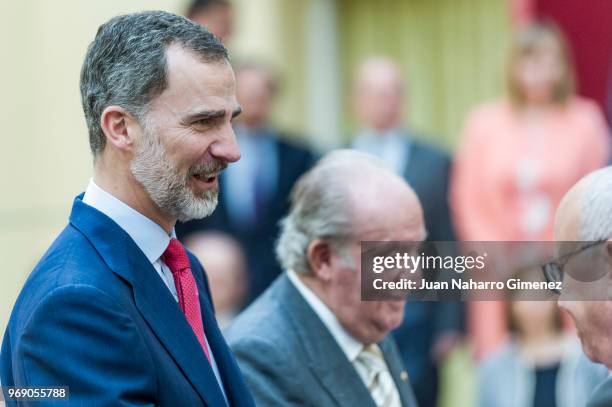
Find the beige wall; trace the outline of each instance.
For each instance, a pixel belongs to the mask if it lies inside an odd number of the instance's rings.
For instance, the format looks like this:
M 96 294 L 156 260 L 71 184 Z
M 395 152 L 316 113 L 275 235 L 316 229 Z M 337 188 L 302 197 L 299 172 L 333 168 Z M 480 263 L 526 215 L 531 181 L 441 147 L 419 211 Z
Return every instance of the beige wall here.
M 269 64 L 280 74 L 282 81 L 281 93 L 275 103 L 274 120 L 275 124 L 281 127 L 301 134 L 307 127 L 304 113 L 305 109 L 305 103 L 304 96 L 306 88 L 304 66 L 304 16 L 307 4 L 310 0 L 232 0 L 235 7 L 235 29 L 232 41 L 229 45 L 233 59 L 248 58 L 255 58 Z

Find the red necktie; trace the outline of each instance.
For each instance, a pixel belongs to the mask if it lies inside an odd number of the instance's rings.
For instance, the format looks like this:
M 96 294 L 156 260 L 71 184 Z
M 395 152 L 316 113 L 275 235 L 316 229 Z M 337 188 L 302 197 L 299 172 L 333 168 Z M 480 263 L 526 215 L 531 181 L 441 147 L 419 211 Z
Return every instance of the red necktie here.
M 172 272 L 180 307 L 197 338 L 209 361 L 211 361 L 210 354 L 205 339 L 198 289 L 190 267 L 189 259 L 182 244 L 176 238 L 172 238 L 167 248 L 163 254 L 162 259 Z

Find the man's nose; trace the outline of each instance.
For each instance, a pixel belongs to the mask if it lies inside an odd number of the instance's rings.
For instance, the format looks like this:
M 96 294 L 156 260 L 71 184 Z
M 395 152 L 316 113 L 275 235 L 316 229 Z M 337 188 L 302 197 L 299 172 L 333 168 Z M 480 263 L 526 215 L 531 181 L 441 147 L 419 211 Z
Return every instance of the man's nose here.
M 562 310 L 569 311 L 568 306 L 569 305 L 567 300 L 563 297 L 565 297 L 562 293 L 558 299 L 557 298 L 557 303 L 558 307 L 562 309 Z
M 223 133 L 210 147 L 210 154 L 214 157 L 218 159 L 229 163 L 238 161 L 241 156 L 239 147 L 233 130 L 230 125 L 228 130 Z

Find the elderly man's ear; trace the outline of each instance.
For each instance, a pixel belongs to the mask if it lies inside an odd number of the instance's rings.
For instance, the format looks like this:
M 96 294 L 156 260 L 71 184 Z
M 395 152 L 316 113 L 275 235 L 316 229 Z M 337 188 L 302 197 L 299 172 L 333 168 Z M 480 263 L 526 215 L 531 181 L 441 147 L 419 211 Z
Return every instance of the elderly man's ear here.
M 604 244 L 604 251 L 606 259 L 606 261 L 609 267 L 611 274 L 612 272 L 612 239 L 608 239 Z
M 608 239 L 604 244 L 603 253 L 605 257 L 605 263 L 607 267 L 607 273 L 602 276 L 602 279 L 605 279 L 607 275 L 608 286 L 607 295 L 607 300 L 612 300 L 612 239 Z
M 329 243 L 319 239 L 314 239 L 309 245 L 307 249 L 307 257 L 311 272 L 318 279 L 324 281 L 330 281 L 332 274 L 332 251 Z

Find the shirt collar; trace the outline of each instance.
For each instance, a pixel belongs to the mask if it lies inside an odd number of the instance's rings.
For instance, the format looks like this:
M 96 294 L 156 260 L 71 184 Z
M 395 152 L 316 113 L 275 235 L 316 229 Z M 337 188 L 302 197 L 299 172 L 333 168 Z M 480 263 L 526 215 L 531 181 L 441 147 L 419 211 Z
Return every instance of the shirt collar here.
M 102 212 L 118 224 L 132 239 L 151 263 L 155 263 L 161 256 L 169 245 L 170 239 L 176 237 L 174 229 L 169 236 L 163 228 L 153 221 L 101 188 L 91 179 L 83 198 L 83 202 Z
M 354 144 L 373 144 L 378 145 L 388 143 L 404 142 L 408 139 L 401 128 L 397 127 L 394 127 L 381 131 L 369 128 L 365 128 L 357 133 L 354 140 Z
M 336 341 L 351 363 L 355 360 L 364 347 L 364 345 L 358 341 L 343 328 L 334 314 L 312 290 L 303 283 L 295 271 L 289 269 L 287 276 L 305 300 L 317 315 Z

